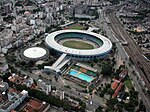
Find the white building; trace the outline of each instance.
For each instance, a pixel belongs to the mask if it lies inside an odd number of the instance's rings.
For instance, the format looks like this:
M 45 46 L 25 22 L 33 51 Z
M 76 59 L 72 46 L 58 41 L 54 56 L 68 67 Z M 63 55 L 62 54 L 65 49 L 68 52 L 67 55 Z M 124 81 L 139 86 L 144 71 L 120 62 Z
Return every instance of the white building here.
M 6 95 L 8 95 L 8 100 L 4 101 L 5 102 L 0 102 L 0 112 L 9 112 L 13 109 L 14 109 L 21 104 L 28 95 L 28 91 L 24 90 L 22 92 L 18 94 L 15 92 L 10 92 Z
M 37 84 L 38 88 L 44 92 L 48 95 L 51 91 L 51 85 L 44 82 L 40 79 L 37 81 Z
M 65 92 L 63 91 L 57 90 L 53 90 L 52 93 L 53 95 L 60 98 L 60 100 L 63 100 L 65 97 Z
M 44 15 L 42 11 L 40 11 L 39 14 L 39 18 L 43 18 Z
M 35 25 L 35 20 L 30 20 L 30 24 L 33 25 Z
M 64 98 L 64 91 L 62 91 L 60 95 L 60 100 L 63 100 Z

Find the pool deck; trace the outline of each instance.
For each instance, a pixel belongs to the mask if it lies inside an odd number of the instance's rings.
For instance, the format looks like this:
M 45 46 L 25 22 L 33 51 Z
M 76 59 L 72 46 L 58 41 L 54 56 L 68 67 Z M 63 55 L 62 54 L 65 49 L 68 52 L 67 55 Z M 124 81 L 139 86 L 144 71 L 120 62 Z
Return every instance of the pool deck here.
M 94 78 L 88 75 L 87 75 L 86 74 L 76 70 L 75 69 L 70 69 L 68 72 L 68 74 L 75 77 L 81 79 L 79 80 L 83 80 L 89 83 L 93 80 L 94 80 Z M 91 79 L 91 81 L 85 80 L 81 78 L 77 77 L 82 74 L 86 75 L 88 77 L 92 78 Z M 77 74 L 73 75 L 70 74 L 70 71 L 72 70 L 78 72 Z

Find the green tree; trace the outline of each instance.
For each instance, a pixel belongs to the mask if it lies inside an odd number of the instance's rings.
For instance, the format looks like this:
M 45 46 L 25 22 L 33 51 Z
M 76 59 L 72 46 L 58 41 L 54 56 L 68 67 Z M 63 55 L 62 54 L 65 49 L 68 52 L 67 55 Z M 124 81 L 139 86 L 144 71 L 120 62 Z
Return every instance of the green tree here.
M 101 73 L 105 76 L 110 76 L 112 73 L 112 68 L 114 68 L 110 65 L 103 65 Z
M 117 103 L 117 98 L 113 98 L 113 99 L 108 100 L 106 104 L 109 108 L 113 108 Z
M 102 108 L 103 109 L 100 105 L 95 111 L 96 112 L 102 112 Z
M 81 107 L 80 109 L 84 110 L 86 107 L 86 103 L 81 101 L 79 103 Z
M 114 92 L 114 90 L 110 88 L 107 90 L 108 95 L 109 93 L 111 96 Z
M 139 111 L 146 112 L 146 108 L 145 105 L 144 105 L 142 100 L 140 100 L 139 109 Z
M 104 97 L 105 93 L 103 91 L 100 93 L 100 97 Z

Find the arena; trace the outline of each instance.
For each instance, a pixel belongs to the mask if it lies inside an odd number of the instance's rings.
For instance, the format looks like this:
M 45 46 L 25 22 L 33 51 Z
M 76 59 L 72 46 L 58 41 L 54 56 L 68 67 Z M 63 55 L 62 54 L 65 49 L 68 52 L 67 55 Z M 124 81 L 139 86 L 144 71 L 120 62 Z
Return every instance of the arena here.
M 60 54 L 64 54 L 62 53 L 68 54 L 66 55 L 73 58 L 84 59 L 92 59 L 105 57 L 111 50 L 112 48 L 112 44 L 110 40 L 103 36 L 102 35 L 91 32 L 89 32 L 81 30 L 59 30 L 61 31 L 57 31 L 50 34 L 46 37 L 45 42 L 49 49 L 57 51 Z
M 28 61 L 32 60 L 33 61 L 44 60 L 48 58 L 49 52 L 46 48 L 38 47 L 31 47 L 24 49 L 21 54 L 22 59 Z

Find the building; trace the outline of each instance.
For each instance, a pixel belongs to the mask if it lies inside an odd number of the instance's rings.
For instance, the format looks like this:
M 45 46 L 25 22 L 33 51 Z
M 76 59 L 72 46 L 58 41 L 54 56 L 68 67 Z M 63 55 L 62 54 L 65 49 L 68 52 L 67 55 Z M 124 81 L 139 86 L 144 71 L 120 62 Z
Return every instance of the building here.
M 50 105 L 45 102 L 41 101 L 37 99 L 30 99 L 30 100 L 27 104 L 23 110 L 25 112 L 36 112 L 34 111 L 39 112 L 47 112 L 47 111 L 50 107 Z
M 69 16 L 72 17 L 78 18 L 89 19 L 94 19 L 96 16 L 95 17 L 96 13 L 96 9 L 94 8 L 90 8 L 88 5 L 92 4 L 89 2 L 87 4 L 85 3 L 81 3 L 74 5 L 69 6 Z
M 62 91 L 60 95 L 60 100 L 63 100 L 64 98 L 64 91 Z
M 7 71 L 9 67 L 8 66 L 7 62 L 6 61 L 5 55 L 2 53 L 0 53 L 0 73 L 3 73 Z M 1 50 L 1 52 L 2 52 L 2 51 Z
M 51 85 L 44 82 L 40 79 L 37 81 L 37 85 L 38 89 L 43 90 L 41 91 L 45 92 L 48 96 L 51 91 Z
M 53 26 L 53 18 L 52 13 L 47 13 L 45 21 L 46 24 L 49 28 L 52 24 Z
M 34 83 L 33 79 L 27 76 L 22 77 L 13 73 L 8 79 L 10 81 L 20 85 L 25 85 L 27 87 L 31 87 L 35 84 Z
M 21 58 L 25 61 L 31 61 L 46 60 L 49 56 L 49 52 L 46 48 L 40 47 L 30 47 L 28 48 L 27 48 L 21 51 Z
M 0 43 L 1 47 L 4 47 L 10 44 L 11 44 L 12 40 L 13 42 L 12 34 L 13 36 L 13 31 L 10 30 L 10 29 L 6 29 L 0 32 Z
M 9 87 L 8 83 L 7 82 L 3 82 L 2 78 L 1 80 L 0 78 L 0 91 L 5 92 Z
M 87 14 L 88 9 L 89 10 L 87 5 L 85 4 L 79 4 L 75 6 L 75 14 Z
M 26 87 L 31 87 L 32 86 L 34 82 L 32 78 L 26 78 L 23 82 L 22 84 L 28 86 Z
M 4 5 L 4 12 L 7 13 L 11 13 L 12 11 L 12 4 L 10 3 L 8 3 Z
M 70 17 L 74 17 L 75 13 L 75 9 L 73 5 L 71 6 L 69 6 L 69 15 Z
M 44 14 L 41 10 L 39 13 L 39 18 L 41 18 L 41 20 L 44 16 Z
M 20 93 L 14 92 L 8 92 L 7 96 L 8 98 L 9 99 L 1 102 L 0 103 L 0 112 L 9 112 L 13 109 L 14 109 L 21 104 L 28 95 L 28 91 L 24 90 Z
M 65 97 L 65 92 L 63 91 L 57 90 L 53 90 L 52 93 L 53 96 L 57 97 L 61 100 L 63 100 Z

